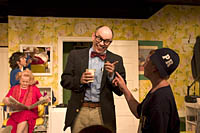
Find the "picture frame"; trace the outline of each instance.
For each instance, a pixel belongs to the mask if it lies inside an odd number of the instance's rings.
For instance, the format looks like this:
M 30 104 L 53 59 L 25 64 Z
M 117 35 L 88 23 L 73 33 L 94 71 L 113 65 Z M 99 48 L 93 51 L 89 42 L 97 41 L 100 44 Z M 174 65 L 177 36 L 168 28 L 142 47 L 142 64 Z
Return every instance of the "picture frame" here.
M 163 42 L 161 41 L 138 41 L 139 49 L 138 63 L 139 67 L 138 65 L 139 69 L 138 67 L 139 71 L 139 80 L 148 80 L 144 75 L 144 67 L 143 67 L 145 60 L 148 55 L 150 51 L 155 49 L 162 48 Z
M 21 44 L 20 47 L 20 52 L 23 52 L 25 54 L 27 61 L 27 66 L 24 68 L 29 68 L 32 72 L 34 76 L 47 76 L 52 75 L 52 71 L 53 53 L 53 47 L 50 45 L 35 45 Z

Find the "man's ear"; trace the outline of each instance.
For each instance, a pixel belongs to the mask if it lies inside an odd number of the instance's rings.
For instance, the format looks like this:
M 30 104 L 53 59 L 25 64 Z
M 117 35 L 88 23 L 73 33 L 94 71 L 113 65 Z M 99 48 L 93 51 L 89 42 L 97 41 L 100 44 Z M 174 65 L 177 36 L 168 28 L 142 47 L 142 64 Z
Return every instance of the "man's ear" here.
M 92 35 L 92 41 L 96 40 L 95 39 L 95 32 L 93 32 Z

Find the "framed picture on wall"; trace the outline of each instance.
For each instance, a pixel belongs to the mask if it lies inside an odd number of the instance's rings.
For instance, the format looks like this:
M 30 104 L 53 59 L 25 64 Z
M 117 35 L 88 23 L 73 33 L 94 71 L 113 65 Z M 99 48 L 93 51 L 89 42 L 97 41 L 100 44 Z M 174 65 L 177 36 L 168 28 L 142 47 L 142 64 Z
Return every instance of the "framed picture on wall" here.
M 139 80 L 147 80 L 147 79 L 144 75 L 144 68 L 143 66 L 146 58 L 151 50 L 155 49 L 162 48 L 162 41 L 138 41 L 139 47 L 139 58 L 138 56 L 139 60 L 138 62 L 139 66 Z
M 53 56 L 52 47 L 51 45 L 33 45 L 23 44 L 21 45 L 20 46 L 20 51 L 24 53 L 26 56 L 27 64 L 26 68 L 28 68 L 32 71 L 35 76 L 45 76 L 52 75 L 52 57 Z

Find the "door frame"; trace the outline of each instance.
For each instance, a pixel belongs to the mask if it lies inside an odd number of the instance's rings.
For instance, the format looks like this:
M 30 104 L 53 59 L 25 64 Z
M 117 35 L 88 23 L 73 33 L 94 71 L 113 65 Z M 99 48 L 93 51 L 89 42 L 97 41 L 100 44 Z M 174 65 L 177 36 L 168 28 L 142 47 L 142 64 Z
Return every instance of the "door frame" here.
M 66 42 L 92 42 L 92 37 L 58 37 L 58 100 L 59 102 L 57 103 L 63 103 L 63 88 L 60 84 L 61 78 L 61 76 L 63 72 L 63 43 Z

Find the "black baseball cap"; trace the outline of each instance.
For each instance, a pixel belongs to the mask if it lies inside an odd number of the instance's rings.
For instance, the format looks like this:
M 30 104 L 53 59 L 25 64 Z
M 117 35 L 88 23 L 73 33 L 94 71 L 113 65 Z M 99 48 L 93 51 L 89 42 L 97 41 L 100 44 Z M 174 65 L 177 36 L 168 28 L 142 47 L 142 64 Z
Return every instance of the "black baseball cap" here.
M 176 52 L 169 48 L 162 48 L 155 50 L 155 54 L 154 52 L 150 57 L 150 59 L 156 66 L 159 71 L 161 77 L 164 78 L 171 75 L 175 70 L 178 66 L 180 61 L 179 55 Z

